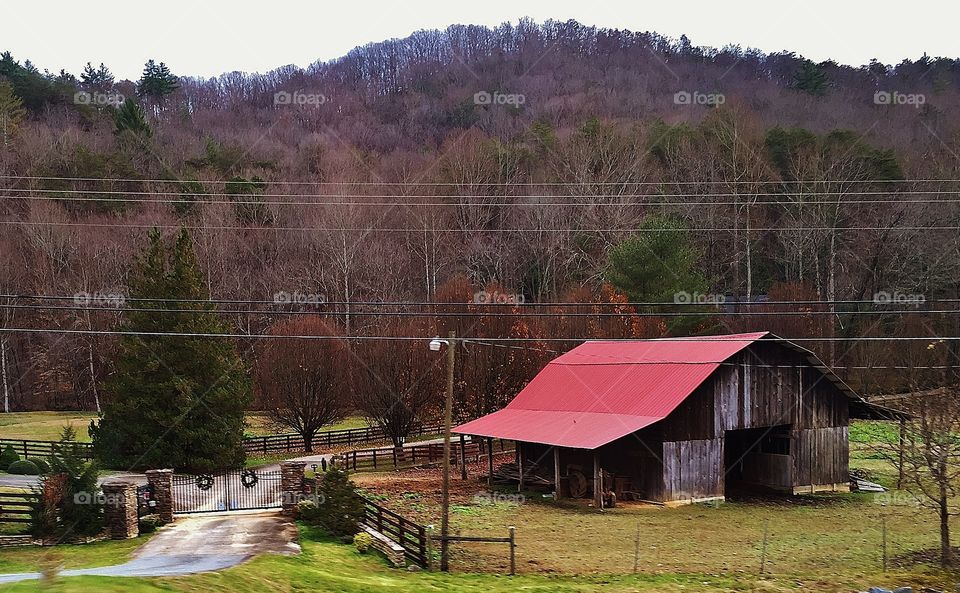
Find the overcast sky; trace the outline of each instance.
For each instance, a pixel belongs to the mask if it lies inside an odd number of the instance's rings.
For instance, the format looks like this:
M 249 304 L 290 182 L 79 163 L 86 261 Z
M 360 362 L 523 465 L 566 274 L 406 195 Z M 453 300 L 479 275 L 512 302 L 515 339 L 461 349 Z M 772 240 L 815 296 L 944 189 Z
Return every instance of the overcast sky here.
M 264 72 L 285 64 L 307 65 L 315 61 L 336 58 L 358 45 L 404 36 L 420 28 L 443 28 L 453 23 L 493 25 L 527 16 L 537 21 L 575 19 L 585 24 L 657 32 L 674 38 L 686 33 L 694 44 L 721 47 L 729 42 L 766 51 L 792 50 L 818 62 L 827 59 L 860 66 L 875 57 L 888 64 L 923 55 L 960 57 L 960 36 L 954 34 L 960 7 L 955 1 L 919 2 L 843 0 L 769 1 L 622 1 L 618 2 L 546 0 L 504 1 L 419 0 L 323 2 L 224 0 L 167 0 L 156 3 L 112 3 L 55 0 L 8 3 L 4 8 L 0 50 L 10 50 L 18 60 L 30 59 L 41 69 L 65 69 L 77 75 L 87 61 L 104 63 L 120 78 L 137 79 L 147 58 L 166 62 L 177 75 L 211 76 L 230 71 Z

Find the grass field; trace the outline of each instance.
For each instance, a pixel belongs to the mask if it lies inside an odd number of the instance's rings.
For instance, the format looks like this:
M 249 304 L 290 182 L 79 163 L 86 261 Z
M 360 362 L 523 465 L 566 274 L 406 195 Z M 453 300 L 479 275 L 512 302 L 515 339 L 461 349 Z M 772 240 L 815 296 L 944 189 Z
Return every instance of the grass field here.
M 78 440 L 86 442 L 90 440 L 87 430 L 90 421 L 98 418 L 95 412 L 63 412 L 42 411 L 38 412 L 14 412 L 0 415 L 0 439 L 58 440 L 62 426 L 69 424 L 75 428 Z M 252 436 L 268 435 L 290 431 L 272 426 L 267 417 L 262 414 L 251 413 L 246 416 L 247 428 L 245 434 Z M 364 418 L 356 416 L 346 418 L 343 422 L 324 427 L 322 431 L 353 428 L 361 428 L 367 425 Z
M 428 592 L 499 593 L 522 591 L 526 593 L 624 593 L 637 591 L 670 593 L 691 592 L 738 592 L 839 591 L 854 590 L 865 583 L 890 584 L 909 582 L 916 585 L 943 586 L 944 577 L 934 572 L 889 572 L 863 571 L 855 575 L 832 575 L 826 580 L 813 576 L 799 580 L 797 575 L 769 574 L 761 576 L 750 571 L 700 572 L 692 570 L 680 573 L 645 568 L 637 575 L 582 574 L 578 575 L 522 574 L 514 577 L 492 574 L 449 574 L 405 571 L 388 568 L 383 560 L 375 554 L 360 555 L 350 546 L 335 543 L 306 531 L 301 539 L 303 553 L 295 557 L 263 556 L 243 565 L 217 573 L 172 578 L 146 579 L 91 577 L 74 577 L 43 585 L 28 582 L 4 586 L 3 590 L 15 593 L 31 591 L 72 592 L 86 591 L 147 593 L 179 591 L 205 593 L 228 591 L 286 592 L 307 591 L 351 593 L 424 591 Z M 89 561 L 98 562 L 102 551 L 115 549 L 120 560 L 130 552 L 131 541 L 96 544 L 99 549 L 89 554 Z M 71 565 L 82 556 L 67 548 L 63 553 L 63 563 Z M 22 553 L 36 556 L 34 562 L 39 561 L 43 550 L 29 550 Z M 690 549 L 687 555 L 697 555 L 697 549 Z
M 453 482 L 451 526 L 454 534 L 506 536 L 508 526 L 516 526 L 518 577 L 506 577 L 509 552 L 504 544 L 452 544 L 452 566 L 456 575 L 390 570 L 378 556 L 359 556 L 351 546 L 340 545 L 308 533 L 300 557 L 266 556 L 222 573 L 163 579 L 116 579 L 89 577 L 65 579 L 44 589 L 50 591 L 240 591 L 380 591 L 545 592 L 652 591 L 678 593 L 682 591 L 731 592 L 856 591 L 873 586 L 951 589 L 958 578 L 931 565 L 906 563 L 897 559 L 937 546 L 936 516 L 915 506 L 906 493 L 868 494 L 823 494 L 794 497 L 759 497 L 716 504 L 668 508 L 632 503 L 599 512 L 580 502 L 548 500 L 538 493 L 526 492 L 521 499 L 508 490 L 491 496 L 477 479 L 479 467 L 474 466 L 472 479 Z M 438 523 L 439 470 L 426 469 L 399 473 L 355 474 L 354 478 L 383 504 L 423 523 Z M 870 443 L 891 437 L 890 426 L 865 423 L 851 427 L 851 467 L 868 469 L 874 478 L 889 485 L 894 479 L 893 468 L 871 450 Z M 78 546 L 62 548 L 63 562 L 73 566 L 100 561 L 114 545 L 120 558 L 132 551 L 131 542 L 106 542 L 85 550 Z M 43 549 L 0 551 L 0 572 L 35 567 L 43 558 Z M 886 573 L 882 565 L 884 524 L 890 562 Z M 5 587 L 14 592 L 37 590 L 34 582 Z

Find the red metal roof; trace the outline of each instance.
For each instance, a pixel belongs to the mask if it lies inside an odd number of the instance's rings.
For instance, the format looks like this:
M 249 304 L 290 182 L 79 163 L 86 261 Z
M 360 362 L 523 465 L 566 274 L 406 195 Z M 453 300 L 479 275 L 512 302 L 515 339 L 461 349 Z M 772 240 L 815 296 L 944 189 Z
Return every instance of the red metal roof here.
M 456 433 L 542 443 L 574 448 L 593 449 L 664 419 L 728 358 L 765 336 L 767 332 L 716 336 L 628 341 L 588 341 L 552 361 L 503 409 L 454 428 Z

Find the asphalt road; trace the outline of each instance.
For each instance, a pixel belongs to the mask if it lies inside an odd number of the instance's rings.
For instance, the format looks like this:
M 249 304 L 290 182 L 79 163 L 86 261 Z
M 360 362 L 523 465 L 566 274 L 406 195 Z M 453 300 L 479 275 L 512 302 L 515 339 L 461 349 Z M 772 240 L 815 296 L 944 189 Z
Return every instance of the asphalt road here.
M 234 511 L 228 514 L 213 514 L 180 518 L 174 523 L 163 528 L 134 554 L 130 560 L 122 564 L 94 568 L 63 570 L 58 574 L 63 577 L 86 575 L 125 577 L 153 577 L 182 575 L 220 570 L 239 564 L 256 555 L 266 553 L 292 555 L 300 553 L 300 546 L 296 543 L 297 533 L 296 526 L 288 519 L 276 513 Z M 5 583 L 40 578 L 40 573 L 0 574 L 0 583 Z

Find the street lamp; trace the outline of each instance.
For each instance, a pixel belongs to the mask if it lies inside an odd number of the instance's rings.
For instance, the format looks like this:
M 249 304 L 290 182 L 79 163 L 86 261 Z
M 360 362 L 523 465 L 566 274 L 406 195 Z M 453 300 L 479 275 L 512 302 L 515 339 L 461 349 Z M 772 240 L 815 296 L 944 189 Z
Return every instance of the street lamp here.
M 455 352 L 456 335 L 455 331 L 450 331 L 447 339 L 434 338 L 429 344 L 430 351 L 439 352 L 442 346 L 447 346 L 447 384 L 444 413 L 444 433 L 442 485 L 442 497 L 441 504 L 442 508 L 441 527 L 441 571 L 448 571 L 449 557 L 449 543 L 447 539 L 449 532 L 449 492 L 452 418 L 452 407 L 454 380 Z

